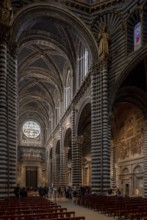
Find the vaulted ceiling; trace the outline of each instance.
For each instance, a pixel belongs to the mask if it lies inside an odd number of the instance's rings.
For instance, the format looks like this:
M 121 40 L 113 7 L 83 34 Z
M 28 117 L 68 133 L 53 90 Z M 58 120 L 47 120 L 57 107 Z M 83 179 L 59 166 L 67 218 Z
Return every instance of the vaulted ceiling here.
M 29 18 L 27 25 L 22 26 L 22 30 L 18 40 L 19 45 L 18 64 L 18 96 L 19 118 L 19 123 L 21 123 L 25 120 L 32 119 L 36 120 L 41 123 L 44 128 L 48 130 L 50 121 L 55 125 L 54 119 L 55 119 L 56 110 L 63 101 L 64 94 L 64 90 L 67 73 L 70 70 L 73 75 L 75 71 L 75 64 L 78 56 L 77 52 L 77 48 L 81 47 L 82 41 L 77 32 L 70 26 L 65 22 L 64 22 L 59 19 L 53 18 L 46 16 L 41 16 L 37 18 Z

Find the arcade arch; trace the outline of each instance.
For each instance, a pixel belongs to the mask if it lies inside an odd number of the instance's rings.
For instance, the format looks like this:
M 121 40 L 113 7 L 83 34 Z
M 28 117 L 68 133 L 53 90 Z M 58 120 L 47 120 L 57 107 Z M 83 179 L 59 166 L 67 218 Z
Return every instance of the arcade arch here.
M 130 73 L 121 85 L 118 91 L 113 107 L 112 115 L 111 119 L 112 138 L 111 153 L 111 178 L 116 180 L 111 182 L 112 187 L 119 187 L 123 195 L 132 196 L 136 195 L 141 196 L 143 195 L 144 170 L 142 168 L 145 162 L 144 158 L 146 150 L 145 144 L 146 142 L 146 113 L 147 107 L 146 103 L 147 97 L 145 93 L 147 87 L 145 81 L 144 83 L 146 73 L 145 72 L 145 62 L 141 61 Z M 139 168 L 141 171 L 139 175 L 136 173 Z
M 81 155 L 81 166 L 82 184 L 84 186 L 91 186 L 91 159 L 92 161 L 91 154 L 91 104 L 87 102 L 80 112 L 77 131 L 78 137 L 78 138 L 77 142 L 80 149 Z

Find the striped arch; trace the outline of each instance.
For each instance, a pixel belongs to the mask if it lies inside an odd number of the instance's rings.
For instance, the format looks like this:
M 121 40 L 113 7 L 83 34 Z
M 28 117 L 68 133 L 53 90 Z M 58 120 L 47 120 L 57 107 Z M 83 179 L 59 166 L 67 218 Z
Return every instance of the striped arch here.
M 76 129 L 78 135 L 78 128 L 79 122 L 81 115 L 82 112 L 87 104 L 91 104 L 91 98 L 90 97 L 86 97 L 86 100 L 85 98 L 81 104 L 81 108 L 79 109 L 76 121 Z
M 140 63 L 142 59 L 144 59 L 147 53 L 147 48 L 143 48 L 139 50 L 137 54 L 133 54 L 135 55 L 133 56 L 131 61 L 130 59 L 129 62 L 124 66 L 123 70 L 120 74 L 115 83 L 112 89 L 113 93 L 112 91 L 110 102 L 110 110 L 112 107 L 119 89 L 121 85 L 130 73 L 135 67 L 136 66 Z
M 64 134 L 64 149 L 65 165 L 65 179 L 66 185 L 71 185 L 72 183 L 72 178 L 71 174 L 72 166 L 72 131 L 70 125 L 66 130 Z
M 121 28 L 123 20 L 122 19 L 121 15 L 119 13 L 110 11 L 105 11 L 107 12 L 98 15 L 94 20 L 92 25 L 92 29 L 94 33 L 100 32 L 99 31 L 99 24 L 102 20 L 103 21 L 105 22 L 107 26 L 107 30 L 111 35 L 115 34 L 118 30 L 119 29 Z
M 89 49 L 94 64 L 97 63 L 98 59 L 98 55 L 97 44 L 94 37 L 93 36 L 89 29 L 84 23 L 83 21 L 76 16 L 71 12 L 64 8 L 52 3 L 34 3 L 30 5 L 25 7 L 21 10 L 19 10 L 16 14 L 12 24 L 12 38 L 14 42 L 18 42 L 18 40 L 22 32 L 25 29 L 32 24 L 29 22 L 34 22 L 41 16 L 46 16 L 52 18 L 56 18 L 62 21 L 71 26 L 71 23 L 74 30 L 75 28 L 76 32 L 78 32 L 81 37 L 81 39 L 86 42 L 85 43 Z

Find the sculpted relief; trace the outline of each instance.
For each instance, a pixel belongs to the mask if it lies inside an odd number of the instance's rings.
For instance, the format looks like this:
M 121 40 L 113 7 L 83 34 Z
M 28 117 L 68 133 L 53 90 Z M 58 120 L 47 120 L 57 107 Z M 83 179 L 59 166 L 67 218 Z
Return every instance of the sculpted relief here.
M 116 149 L 116 158 L 119 158 L 116 160 L 120 161 L 130 159 L 134 159 L 143 155 L 144 139 L 144 128 L 143 130 L 144 123 L 143 116 L 141 112 L 137 109 L 136 108 L 134 109 L 128 110 L 124 117 L 118 116 L 119 118 L 118 117 L 120 127 L 118 128 L 117 135 L 115 143 Z

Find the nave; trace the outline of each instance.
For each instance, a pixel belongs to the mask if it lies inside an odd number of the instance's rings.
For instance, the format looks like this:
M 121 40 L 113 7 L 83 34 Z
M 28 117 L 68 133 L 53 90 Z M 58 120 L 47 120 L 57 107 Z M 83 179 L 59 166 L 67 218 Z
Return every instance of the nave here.
M 57 203 L 62 206 L 65 207 L 67 207 L 67 210 L 71 211 L 74 210 L 76 214 L 76 216 L 83 216 L 83 215 L 85 216 L 85 220 L 114 220 L 114 217 L 112 217 L 102 214 L 91 209 L 86 208 L 82 206 L 76 205 L 70 200 L 65 199 L 63 198 L 59 198 L 58 200 L 57 198 Z
M 128 198 L 123 197 L 98 195 L 90 195 L 90 196 L 82 198 L 74 205 L 73 200 L 67 199 L 63 197 L 59 198 L 54 197 L 49 199 L 50 198 L 45 198 L 38 196 L 34 196 L 22 197 L 18 198 L 12 197 L 2 200 L 0 200 L 0 220 L 60 220 L 104 220 L 120 219 L 139 220 L 147 220 L 147 215 L 146 198 L 132 197 Z
M 98 213 L 91 209 L 90 209 L 74 204 L 73 201 L 62 197 L 63 198 L 53 198 L 49 200 L 44 199 L 37 196 L 28 196 L 30 197 L 15 199 L 17 198 L 13 198 L 2 200 L 0 202 L 0 220 L 34 220 L 38 219 L 47 220 L 56 220 L 57 218 L 61 220 L 100 220 L 110 220 L 114 219 L 113 217 L 109 217 L 103 214 Z M 56 219 L 56 215 L 58 216 Z M 60 212 L 61 210 L 62 214 Z M 55 211 L 56 208 L 56 213 Z

